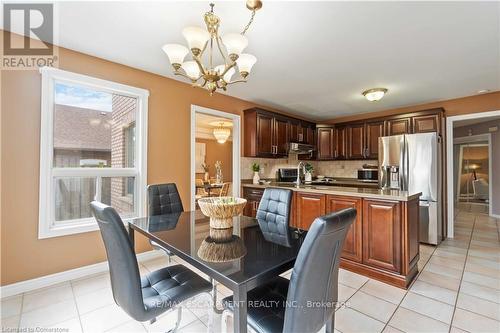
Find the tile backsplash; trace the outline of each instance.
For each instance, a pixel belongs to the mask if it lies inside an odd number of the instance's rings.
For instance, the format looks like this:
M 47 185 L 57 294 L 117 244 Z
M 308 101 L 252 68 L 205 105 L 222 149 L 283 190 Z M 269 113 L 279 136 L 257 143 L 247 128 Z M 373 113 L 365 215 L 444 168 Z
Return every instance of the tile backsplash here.
M 321 175 L 333 177 L 350 178 L 357 178 L 357 170 L 361 168 L 363 164 L 378 164 L 377 160 L 349 160 L 344 161 L 306 161 L 314 166 L 314 175 Z M 253 163 L 259 163 L 261 167 L 260 176 L 262 178 L 276 178 L 276 173 L 279 168 L 292 167 L 296 167 L 299 161 L 296 156 L 292 155 L 287 158 L 279 159 L 253 158 L 245 157 L 241 157 L 241 179 L 250 179 L 254 176 L 251 167 Z

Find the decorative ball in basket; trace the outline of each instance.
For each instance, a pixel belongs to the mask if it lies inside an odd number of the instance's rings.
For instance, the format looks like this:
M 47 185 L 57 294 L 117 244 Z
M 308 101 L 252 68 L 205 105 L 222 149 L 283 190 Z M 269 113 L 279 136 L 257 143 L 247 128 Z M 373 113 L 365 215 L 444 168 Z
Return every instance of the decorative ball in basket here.
M 202 212 L 205 216 L 210 217 L 210 227 L 213 228 L 220 229 L 231 228 L 233 225 L 233 217 L 241 215 L 246 204 L 247 200 L 242 198 L 228 197 L 209 197 L 205 198 L 198 199 L 198 204 Z

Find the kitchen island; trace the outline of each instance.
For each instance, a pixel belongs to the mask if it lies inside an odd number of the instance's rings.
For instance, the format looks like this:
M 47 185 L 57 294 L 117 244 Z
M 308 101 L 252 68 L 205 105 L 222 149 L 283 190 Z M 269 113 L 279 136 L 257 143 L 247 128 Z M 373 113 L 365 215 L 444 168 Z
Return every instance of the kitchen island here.
M 248 200 L 245 210 L 244 215 L 255 216 L 264 189 L 268 187 L 287 188 L 294 191 L 292 203 L 291 226 L 299 230 L 308 230 L 315 218 L 336 211 L 347 208 L 355 208 L 358 214 L 346 237 L 341 259 L 341 267 L 348 270 L 403 288 L 407 288 L 418 272 L 417 263 L 419 259 L 419 199 L 420 193 L 410 194 L 404 191 L 394 190 L 383 190 L 375 188 L 340 187 L 335 186 L 303 185 L 297 186 L 293 184 L 273 183 L 266 185 L 243 184 L 243 197 Z

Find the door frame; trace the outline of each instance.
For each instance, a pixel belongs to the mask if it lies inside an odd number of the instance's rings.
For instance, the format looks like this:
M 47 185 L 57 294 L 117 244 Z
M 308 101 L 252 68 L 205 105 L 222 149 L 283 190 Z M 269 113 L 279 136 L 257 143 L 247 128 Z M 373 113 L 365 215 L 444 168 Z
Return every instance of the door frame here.
M 484 118 L 500 116 L 500 110 L 476 113 L 446 117 L 446 165 L 447 183 L 446 187 L 447 193 L 446 192 L 447 206 L 447 234 L 450 239 L 454 237 L 454 196 L 454 185 L 453 172 L 454 168 L 453 153 L 453 146 L 454 142 L 453 133 L 453 126 L 454 122 L 463 120 Z M 490 216 L 499 218 L 500 216 L 492 215 L 492 205 L 490 204 Z M 490 150 L 490 171 L 491 169 L 491 148 Z M 491 195 L 491 190 L 492 186 L 490 186 L 490 193 Z M 491 203 L 492 199 L 490 195 L 490 203 Z M 450 181 L 451 178 L 453 181 Z
M 190 201 L 190 210 L 195 210 L 195 192 L 196 194 L 195 181 L 196 174 L 195 165 L 196 122 L 195 119 L 196 113 L 200 113 L 229 119 L 233 122 L 232 137 L 232 150 L 233 174 L 232 178 L 233 186 L 232 190 L 233 196 L 238 197 L 240 196 L 240 187 L 241 179 L 240 170 L 241 156 L 240 152 L 241 148 L 241 118 L 239 115 L 191 104 L 190 125 Z

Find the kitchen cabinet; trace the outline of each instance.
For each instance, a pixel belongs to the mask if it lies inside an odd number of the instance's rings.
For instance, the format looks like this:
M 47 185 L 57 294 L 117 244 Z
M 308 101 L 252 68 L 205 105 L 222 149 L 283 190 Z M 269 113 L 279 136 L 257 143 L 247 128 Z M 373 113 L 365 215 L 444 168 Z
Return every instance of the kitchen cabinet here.
M 311 193 L 301 192 L 296 192 L 296 208 L 295 225 L 300 229 L 307 231 L 316 218 L 325 215 L 326 203 L 326 195 L 322 194 Z
M 440 132 L 440 120 L 441 118 L 439 114 L 431 114 L 429 115 L 417 116 L 412 118 L 413 132 L 415 133 Z
M 412 133 L 411 126 L 411 118 L 407 117 L 409 118 L 404 118 L 392 119 L 386 120 L 386 135 L 389 136 L 393 135 L 410 134 Z
M 347 126 L 347 133 L 348 153 L 347 157 L 350 159 L 361 159 L 365 158 L 365 126 L 364 122 L 359 124 L 354 124 Z
M 247 203 L 244 208 L 243 215 L 245 216 L 256 217 L 257 210 L 260 203 L 260 201 L 263 195 L 263 189 L 253 188 L 244 187 L 243 190 L 243 196 L 247 201 Z
M 333 154 L 335 159 L 345 159 L 347 156 L 346 142 L 347 137 L 346 132 L 347 132 L 346 127 L 340 126 L 336 126 L 334 129 L 334 133 L 333 140 L 334 150 Z
M 268 157 L 273 158 L 288 156 L 288 146 L 290 142 L 298 142 L 314 144 L 314 134 L 315 124 L 288 117 L 272 112 L 256 108 L 244 110 L 244 156 L 249 157 Z
M 366 139 L 365 148 L 365 153 L 364 157 L 368 159 L 378 159 L 378 138 L 384 136 L 384 121 L 376 121 L 374 122 L 367 122 L 365 126 L 365 135 Z
M 364 200 L 363 205 L 363 256 L 362 260 L 364 264 L 379 268 L 396 272 L 400 272 L 401 266 L 401 250 L 402 246 L 401 223 L 401 205 L 399 202 L 374 200 Z
M 351 226 L 346 236 L 342 252 L 342 258 L 348 259 L 357 262 L 362 262 L 362 199 L 360 198 L 341 196 L 327 195 L 326 214 L 349 208 L 353 208 L 357 210 L 357 214 L 356 219 Z
M 327 128 L 318 128 L 317 131 L 317 160 L 330 160 L 334 158 L 334 129 L 326 127 Z

